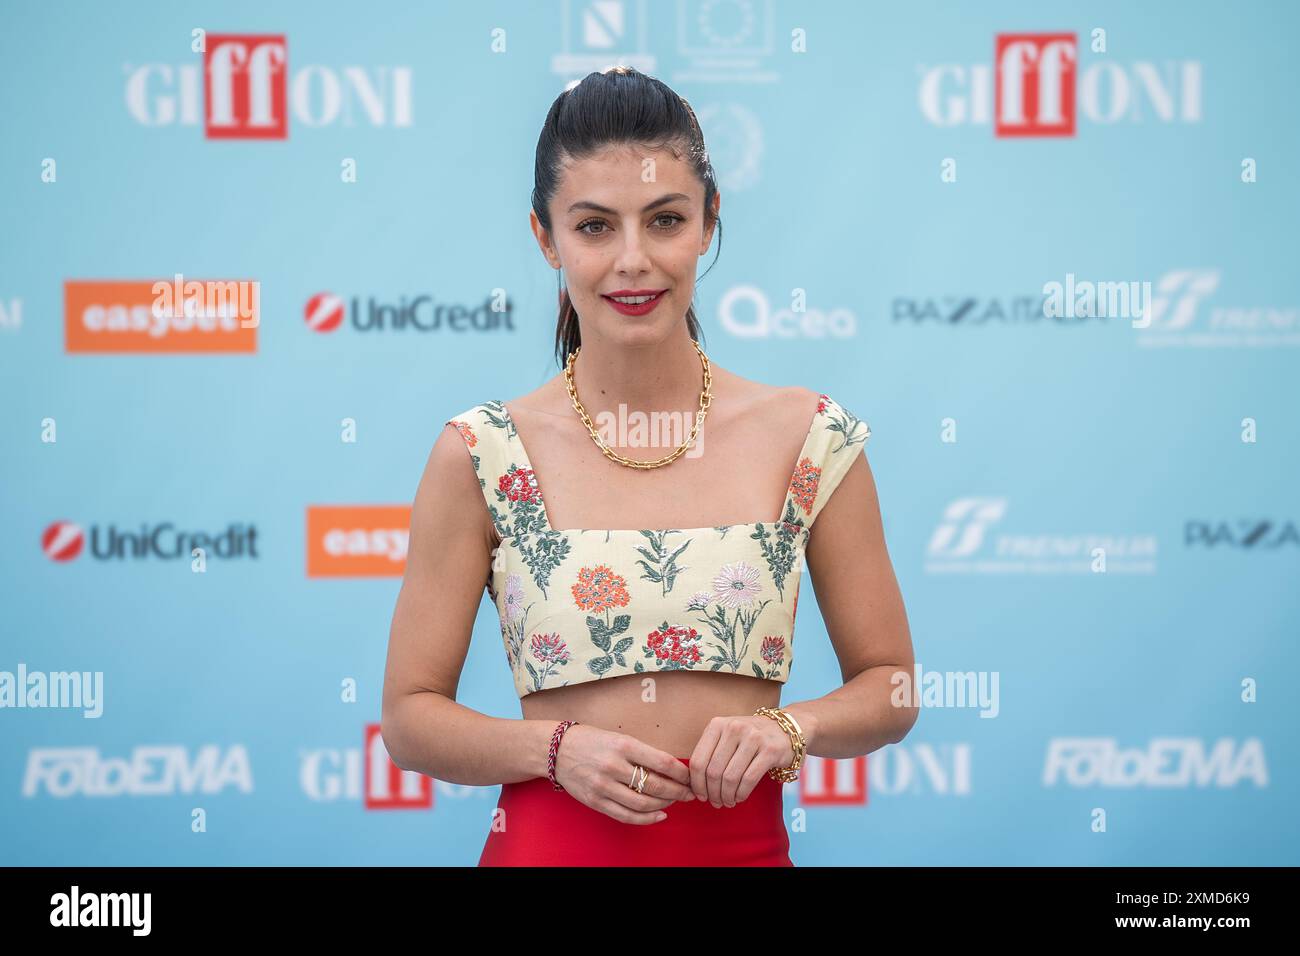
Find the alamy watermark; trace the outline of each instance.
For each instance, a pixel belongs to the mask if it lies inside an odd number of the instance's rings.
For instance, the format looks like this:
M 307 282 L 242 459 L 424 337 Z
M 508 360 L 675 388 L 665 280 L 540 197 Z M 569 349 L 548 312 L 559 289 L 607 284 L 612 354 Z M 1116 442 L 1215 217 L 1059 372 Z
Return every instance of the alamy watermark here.
M 103 672 L 54 672 L 28 671 L 25 664 L 20 662 L 16 672 L 0 671 L 0 708 L 82 708 L 84 718 L 99 718 L 103 711 Z

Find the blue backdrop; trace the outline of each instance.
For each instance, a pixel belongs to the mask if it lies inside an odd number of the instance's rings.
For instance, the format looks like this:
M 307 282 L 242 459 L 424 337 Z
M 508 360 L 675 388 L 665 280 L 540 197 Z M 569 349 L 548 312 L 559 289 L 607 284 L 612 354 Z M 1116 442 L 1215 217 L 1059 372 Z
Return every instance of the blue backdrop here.
M 546 109 L 565 84 L 619 61 L 663 78 L 696 107 L 721 181 L 724 245 L 696 298 L 711 358 L 747 377 L 825 391 L 871 423 L 870 456 L 927 698 L 911 736 L 860 761 L 812 761 L 785 793 L 796 864 L 1297 864 L 1295 701 L 1287 682 L 1299 666 L 1298 345 L 1295 4 L 1288 3 L 813 3 L 724 0 L 341 4 L 332 3 L 6 3 L 0 13 L 0 372 L 3 538 L 0 542 L 0 861 L 11 864 L 470 864 L 477 860 L 499 789 L 454 786 L 392 769 L 377 735 L 388 630 L 402 570 L 406 508 L 442 422 L 477 401 L 523 394 L 554 373 L 555 279 L 526 228 L 534 146 Z M 461 685 L 461 703 L 500 717 L 520 715 L 486 597 Z M 152 321 L 153 281 L 258 282 L 257 310 Z M 809 590 L 787 702 L 830 692 L 840 673 Z

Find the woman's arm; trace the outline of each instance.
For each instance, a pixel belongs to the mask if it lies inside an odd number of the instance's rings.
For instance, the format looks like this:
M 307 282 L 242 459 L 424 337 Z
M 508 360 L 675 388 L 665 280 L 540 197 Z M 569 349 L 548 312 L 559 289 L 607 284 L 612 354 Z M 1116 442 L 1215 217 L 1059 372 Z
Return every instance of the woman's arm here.
M 824 696 L 786 706 L 806 734 L 809 754 L 831 758 L 849 758 L 864 755 L 903 739 L 915 723 L 920 709 L 890 703 L 898 682 L 890 682 L 897 672 L 914 673 L 914 654 L 904 604 L 886 547 L 875 483 L 865 454 L 860 453 L 815 520 L 805 554 L 816 597 L 841 667 L 844 685 Z
M 447 424 L 432 449 L 413 502 L 406 570 L 392 621 L 382 700 L 382 738 L 393 762 L 402 769 L 415 771 L 449 782 L 468 785 L 489 785 L 547 776 L 547 746 L 558 721 L 493 718 L 455 702 L 456 691 L 491 564 L 494 535 L 473 465 L 461 435 Z

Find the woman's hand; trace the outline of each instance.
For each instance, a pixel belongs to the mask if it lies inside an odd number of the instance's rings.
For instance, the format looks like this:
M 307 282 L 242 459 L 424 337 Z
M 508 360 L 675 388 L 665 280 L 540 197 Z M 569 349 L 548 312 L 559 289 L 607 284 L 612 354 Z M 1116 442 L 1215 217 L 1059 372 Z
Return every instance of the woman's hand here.
M 659 822 L 661 810 L 677 801 L 694 799 L 689 769 L 677 757 L 655 748 L 634 737 L 578 723 L 567 729 L 562 737 L 557 756 L 555 772 L 556 780 L 575 798 L 584 804 L 623 822 L 643 825 Z M 648 771 L 642 793 L 638 793 L 630 787 L 635 764 Z
M 707 800 L 716 808 L 722 805 L 732 807 L 747 798 L 757 784 L 770 769 L 789 766 L 794 761 L 794 750 L 789 736 L 776 721 L 764 716 L 716 716 L 710 721 L 691 755 L 689 770 L 692 790 L 698 799 Z

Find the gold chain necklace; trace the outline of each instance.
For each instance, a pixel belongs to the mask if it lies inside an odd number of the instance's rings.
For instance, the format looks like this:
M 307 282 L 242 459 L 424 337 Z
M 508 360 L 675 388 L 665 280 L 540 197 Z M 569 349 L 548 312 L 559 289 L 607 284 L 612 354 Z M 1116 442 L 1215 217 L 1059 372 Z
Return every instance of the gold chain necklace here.
M 581 345 L 571 353 L 565 367 L 565 382 L 574 408 L 587 428 L 591 437 L 606 457 L 628 467 L 644 469 L 655 468 L 669 464 L 681 456 L 696 438 L 705 418 L 711 402 L 711 374 L 709 361 L 697 342 L 691 339 L 701 359 L 703 370 L 703 388 L 700 395 L 699 409 L 690 433 L 685 442 L 669 455 L 653 461 L 640 461 L 627 458 L 619 454 L 607 445 L 599 435 L 591 419 L 578 397 L 573 378 L 573 367 Z

